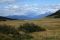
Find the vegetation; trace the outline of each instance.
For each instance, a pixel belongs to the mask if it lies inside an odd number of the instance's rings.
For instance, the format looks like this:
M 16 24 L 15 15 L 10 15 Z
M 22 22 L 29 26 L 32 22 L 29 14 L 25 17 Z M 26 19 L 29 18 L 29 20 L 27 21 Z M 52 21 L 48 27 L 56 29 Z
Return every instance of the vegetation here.
M 12 26 L 8 26 L 8 25 L 0 25 L 0 32 L 1 34 L 4 34 L 0 36 L 0 38 L 1 40 L 28 40 L 29 39 L 29 40 L 34 37 L 31 36 L 25 33 L 25 34 L 20 34 L 17 29 L 13 28 Z M 3 38 L 3 37 L 5 37 Z M 5 36 L 4 36 L 5 35 Z M 2 37 L 3 36 L 3 37 Z
M 22 25 L 19 26 L 21 27 L 17 28 L 22 31 L 30 33 L 33 32 L 45 31 L 46 31 L 46 29 L 39 26 L 33 23 L 26 23 Z
M 14 34 L 14 31 L 16 33 L 17 32 L 16 29 L 13 28 L 13 27 L 6 25 L 0 25 L 0 32 L 7 34 Z
M 49 18 L 41 19 L 42 20 L 20 21 L 20 20 L 15 20 L 15 21 L 0 21 L 0 40 L 60 40 L 60 11 L 56 12 L 55 14 L 51 15 L 48 17 Z M 51 17 L 50 19 L 49 17 Z M 4 24 L 6 24 L 4 25 Z M 19 28 L 17 29 L 17 28 Z M 27 23 L 26 23 L 27 22 Z M 16 28 L 15 28 L 16 27 Z M 46 28 L 46 29 L 45 28 Z M 46 29 L 47 29 L 47 30 Z M 45 31 L 46 30 L 46 31 Z
M 52 18 L 47 18 L 39 20 L 25 21 L 18 21 L 20 20 L 12 21 L 0 21 L 0 28 L 1 26 L 0 31 L 0 40 L 60 40 L 60 19 L 56 18 L 58 19 Z M 27 34 L 27 30 L 25 31 L 22 30 L 21 32 L 20 30 L 19 26 L 20 27 L 24 25 L 25 24 L 27 24 L 28 22 L 29 26 L 31 24 L 37 25 L 38 29 L 40 27 L 44 29 L 46 28 L 48 30 L 44 31 L 35 31 L 28 33 Z M 7 32 L 9 30 L 10 32 L 10 28 L 13 28 L 11 29 L 12 32 L 13 33 Z M 14 31 L 12 31 L 12 30 L 16 30 Z M 18 28 L 19 30 L 16 29 Z M 25 27 L 26 27 L 26 26 L 25 25 Z M 28 26 L 28 28 L 29 28 L 29 27 Z M 29 32 L 29 31 L 28 30 L 28 32 Z M 16 32 L 16 33 L 15 34 L 15 32 Z M 23 24 L 23 25 L 22 25 L 22 24 Z M 20 26 L 20 25 L 21 25 L 21 26 Z

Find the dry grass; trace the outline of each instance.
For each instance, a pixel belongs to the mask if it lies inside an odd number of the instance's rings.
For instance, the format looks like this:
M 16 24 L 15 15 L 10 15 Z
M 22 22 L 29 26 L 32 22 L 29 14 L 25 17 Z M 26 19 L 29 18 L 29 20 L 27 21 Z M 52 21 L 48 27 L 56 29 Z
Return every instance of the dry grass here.
M 60 19 L 50 19 L 46 18 L 48 19 L 35 20 L 27 21 L 18 21 L 20 20 L 14 21 L 2 21 L 1 20 L 0 25 L 6 24 L 7 25 L 15 26 L 16 27 L 21 24 L 28 22 L 30 23 L 33 22 L 33 23 L 46 28 L 48 30 L 46 31 L 40 32 L 36 32 L 29 34 L 35 37 L 34 38 L 33 40 L 60 40 Z
M 34 40 L 60 40 L 60 30 L 47 30 L 49 31 L 41 32 L 37 32 L 31 34 L 34 36 Z
M 60 19 L 46 19 L 42 20 L 36 21 L 37 20 L 33 21 L 32 22 L 43 27 L 47 28 L 49 30 L 42 32 L 36 32 L 31 34 L 34 36 L 34 40 L 60 40 Z
M 0 21 L 0 25 L 4 25 L 4 24 L 13 26 L 17 26 L 26 22 L 24 21 L 14 20 L 16 21 Z

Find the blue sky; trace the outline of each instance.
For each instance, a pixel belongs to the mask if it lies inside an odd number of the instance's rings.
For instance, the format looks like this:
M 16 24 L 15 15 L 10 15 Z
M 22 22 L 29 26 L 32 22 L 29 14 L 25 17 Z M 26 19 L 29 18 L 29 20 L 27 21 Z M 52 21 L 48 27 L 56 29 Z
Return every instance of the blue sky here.
M 23 3 L 34 4 L 34 3 L 44 5 L 49 4 L 47 5 L 54 4 L 59 4 L 60 2 L 60 0 L 17 0 L 17 2 L 21 3 L 19 2 Z
M 48 11 L 54 12 L 60 9 L 60 0 L 0 0 L 0 16 L 4 16 L 13 15 L 28 15 L 26 13 L 32 11 L 33 12 L 37 12 L 34 14 L 41 15 L 39 14 L 44 14 L 46 12 L 50 12 Z M 30 13 L 28 13 L 28 14 L 29 14 Z

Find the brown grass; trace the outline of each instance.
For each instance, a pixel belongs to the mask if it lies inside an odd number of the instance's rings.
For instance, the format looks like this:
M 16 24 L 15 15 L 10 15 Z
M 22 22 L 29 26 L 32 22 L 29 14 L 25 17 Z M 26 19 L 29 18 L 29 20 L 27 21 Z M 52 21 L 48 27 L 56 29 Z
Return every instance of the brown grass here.
M 46 28 L 48 30 L 46 31 L 40 32 L 36 32 L 29 34 L 35 37 L 34 38 L 33 40 L 60 40 L 60 19 L 51 19 L 47 18 L 47 19 L 36 20 L 26 21 L 18 21 L 20 20 L 14 21 L 2 21 L 1 20 L 0 25 L 4 25 L 4 24 L 13 26 L 18 27 L 18 25 L 26 23 L 26 22 L 31 23 L 31 22 L 38 25 Z

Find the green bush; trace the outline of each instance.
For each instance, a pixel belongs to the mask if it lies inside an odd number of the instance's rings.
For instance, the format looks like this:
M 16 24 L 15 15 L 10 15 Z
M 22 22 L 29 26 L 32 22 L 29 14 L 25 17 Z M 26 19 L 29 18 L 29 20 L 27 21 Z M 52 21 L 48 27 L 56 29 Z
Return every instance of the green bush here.
M 26 23 L 22 25 L 19 26 L 21 27 L 17 28 L 22 31 L 30 33 L 33 32 L 45 31 L 46 29 L 39 26 L 32 23 Z

